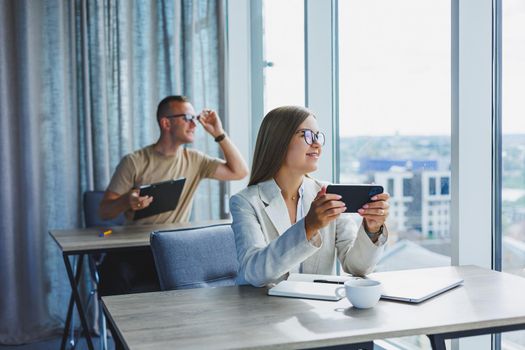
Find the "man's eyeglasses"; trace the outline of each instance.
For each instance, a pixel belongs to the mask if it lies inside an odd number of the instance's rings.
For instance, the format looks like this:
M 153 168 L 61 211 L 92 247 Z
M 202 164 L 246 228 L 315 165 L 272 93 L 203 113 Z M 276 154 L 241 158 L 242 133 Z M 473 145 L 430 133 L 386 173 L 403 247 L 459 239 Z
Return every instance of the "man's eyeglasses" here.
M 175 114 L 177 115 L 165 116 L 167 118 L 182 118 L 187 122 L 193 121 L 199 117 L 191 114 Z
M 308 145 L 312 145 L 315 141 L 316 142 L 322 146 L 325 144 L 325 137 L 324 133 L 320 132 L 320 131 L 316 133 L 313 131 L 309 129 L 301 129 L 303 130 L 299 130 L 295 133 L 303 133 L 303 136 L 305 141 Z

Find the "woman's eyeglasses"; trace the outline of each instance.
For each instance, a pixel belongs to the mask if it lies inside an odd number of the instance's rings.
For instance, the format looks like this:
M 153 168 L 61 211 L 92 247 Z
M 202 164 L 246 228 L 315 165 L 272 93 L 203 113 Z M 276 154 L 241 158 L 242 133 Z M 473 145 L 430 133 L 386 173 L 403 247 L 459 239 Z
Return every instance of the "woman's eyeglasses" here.
M 191 114 L 175 114 L 177 115 L 166 116 L 166 118 L 177 118 L 181 117 L 182 118 L 187 122 L 193 121 L 199 117 Z
M 320 131 L 316 133 L 313 131 L 309 129 L 302 129 L 295 132 L 298 133 L 303 133 L 303 135 L 305 142 L 309 145 L 311 145 L 316 142 L 322 146 L 325 144 L 325 137 L 324 133 L 320 132 Z

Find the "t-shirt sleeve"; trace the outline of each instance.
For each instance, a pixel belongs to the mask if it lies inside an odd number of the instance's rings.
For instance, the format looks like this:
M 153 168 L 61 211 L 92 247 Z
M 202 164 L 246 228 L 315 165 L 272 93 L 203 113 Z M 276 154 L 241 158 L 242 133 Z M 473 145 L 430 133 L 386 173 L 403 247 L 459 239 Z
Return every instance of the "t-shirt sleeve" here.
M 135 166 L 129 154 L 121 160 L 114 173 L 108 186 L 107 190 L 121 195 L 127 192 L 134 187 L 134 179 L 136 171 Z
M 199 164 L 199 174 L 201 178 L 210 178 L 215 172 L 217 168 L 220 164 L 224 164 L 224 161 L 218 158 L 212 157 L 207 155 L 202 152 L 195 150 L 194 157 L 195 155 L 196 160 Z

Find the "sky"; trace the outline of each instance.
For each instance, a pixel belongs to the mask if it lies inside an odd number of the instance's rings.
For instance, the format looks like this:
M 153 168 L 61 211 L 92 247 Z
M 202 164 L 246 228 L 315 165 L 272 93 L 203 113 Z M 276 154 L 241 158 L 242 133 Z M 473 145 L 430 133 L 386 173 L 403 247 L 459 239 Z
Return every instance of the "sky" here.
M 366 0 L 339 0 L 339 90 L 340 136 L 371 135 L 450 135 L 450 1 L 436 0 Z M 265 57 L 274 64 L 265 71 L 266 110 L 280 105 L 291 104 L 304 105 L 304 0 L 264 0 Z M 503 12 L 503 133 L 525 133 L 525 100 L 522 96 L 525 89 L 525 0 L 504 0 Z

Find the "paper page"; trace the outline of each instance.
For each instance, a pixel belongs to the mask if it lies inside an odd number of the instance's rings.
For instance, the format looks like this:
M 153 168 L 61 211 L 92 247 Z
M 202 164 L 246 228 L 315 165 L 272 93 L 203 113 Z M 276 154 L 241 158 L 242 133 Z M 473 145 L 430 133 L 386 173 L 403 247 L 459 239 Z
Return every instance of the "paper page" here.
M 334 275 L 309 274 L 291 273 L 287 280 L 290 281 L 294 281 L 311 282 L 319 280 L 325 281 L 338 282 L 344 283 L 346 280 L 357 278 L 350 275 L 344 275 L 340 276 Z
M 268 295 L 312 299 L 337 301 L 341 299 L 342 297 L 336 295 L 335 290 L 342 285 L 329 283 L 316 283 L 300 281 L 290 281 L 286 280 L 280 282 L 274 287 L 268 290 Z

